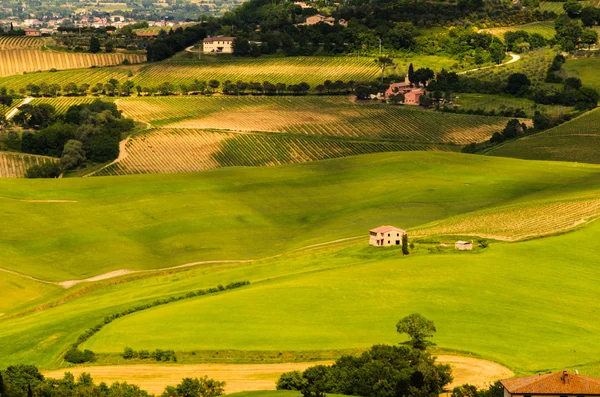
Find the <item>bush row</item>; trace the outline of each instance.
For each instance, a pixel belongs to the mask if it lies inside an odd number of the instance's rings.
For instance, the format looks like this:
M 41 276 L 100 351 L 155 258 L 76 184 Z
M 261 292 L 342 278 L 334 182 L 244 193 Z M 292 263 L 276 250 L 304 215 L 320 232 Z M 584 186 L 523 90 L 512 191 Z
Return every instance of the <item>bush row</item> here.
M 185 294 L 162 299 L 158 299 L 152 302 L 136 306 L 105 317 L 102 323 L 96 325 L 90 328 L 80 335 L 72 346 L 72 348 L 77 349 L 82 344 L 98 332 L 106 325 L 117 319 L 128 315 L 137 312 L 158 306 L 167 304 L 185 299 L 201 296 L 213 294 L 223 291 L 239 288 L 250 284 L 250 281 L 240 281 L 230 283 L 224 286 L 220 284 L 216 287 L 194 291 L 191 291 Z
M 170 361 L 177 362 L 177 358 L 173 350 L 165 350 L 157 349 L 151 352 L 147 350 L 142 350 L 136 351 L 129 347 L 125 347 L 122 357 L 127 360 L 132 359 L 138 358 L 144 360 L 149 359 L 153 359 L 156 361 Z

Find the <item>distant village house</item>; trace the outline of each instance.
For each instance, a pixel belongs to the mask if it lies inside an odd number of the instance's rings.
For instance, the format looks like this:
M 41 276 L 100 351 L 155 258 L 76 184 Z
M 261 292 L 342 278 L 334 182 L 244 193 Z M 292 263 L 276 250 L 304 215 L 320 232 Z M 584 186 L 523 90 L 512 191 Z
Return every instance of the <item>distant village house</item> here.
M 574 374 L 567 371 L 543 374 L 519 378 L 510 379 L 500 381 L 504 388 L 504 397 L 587 397 L 600 396 L 600 379 Z
M 306 22 L 305 23 L 300 25 L 315 25 L 319 23 L 325 23 L 331 26 L 335 25 L 336 23 L 335 18 L 331 17 L 327 17 L 319 14 L 315 14 L 317 15 L 310 16 L 306 18 Z M 347 26 L 347 22 L 343 19 L 339 19 L 337 23 L 342 26 Z
M 473 248 L 473 242 L 471 241 L 456 241 L 455 244 L 455 249 L 458 250 L 472 250 Z
M 233 53 L 233 45 L 234 37 L 217 36 L 215 37 L 208 37 L 203 40 L 203 52 L 208 54 L 211 53 Z
M 369 245 L 380 247 L 385 246 L 401 245 L 402 237 L 406 232 L 405 230 L 392 226 L 381 226 L 371 230 L 370 231 Z
M 41 35 L 41 31 L 37 29 L 29 28 L 27 29 L 25 29 L 25 35 L 28 37 L 40 37 Z
M 404 103 L 411 105 L 420 105 L 420 97 L 425 94 L 425 89 L 421 88 L 414 88 L 410 82 L 407 74 L 403 82 L 396 83 L 392 83 L 384 93 L 384 99 L 389 100 L 392 95 L 403 94 L 404 96 Z

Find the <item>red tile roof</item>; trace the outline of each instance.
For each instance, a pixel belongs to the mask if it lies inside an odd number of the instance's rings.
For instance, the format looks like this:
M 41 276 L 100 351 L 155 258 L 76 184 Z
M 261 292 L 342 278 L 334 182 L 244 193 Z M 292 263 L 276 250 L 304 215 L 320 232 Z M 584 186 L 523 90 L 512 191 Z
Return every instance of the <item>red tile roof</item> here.
M 600 379 L 569 373 L 566 370 L 561 372 L 551 373 L 513 379 L 503 380 L 501 382 L 510 394 L 529 395 L 600 395 Z
M 406 233 L 406 231 L 402 229 L 392 226 L 388 226 L 390 225 L 386 226 L 381 226 L 374 229 L 370 230 L 371 232 L 380 233 L 384 233 L 392 231 L 398 231 L 404 233 Z

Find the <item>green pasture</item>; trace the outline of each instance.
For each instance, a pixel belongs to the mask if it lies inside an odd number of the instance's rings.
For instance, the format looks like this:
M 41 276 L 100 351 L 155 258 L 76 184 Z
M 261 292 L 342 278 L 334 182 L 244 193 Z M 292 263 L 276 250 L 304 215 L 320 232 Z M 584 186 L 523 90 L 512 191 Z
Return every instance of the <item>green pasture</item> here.
M 488 249 L 475 253 L 418 254 L 403 258 L 397 250 L 390 249 L 386 258 L 375 248 L 359 246 L 299 256 L 296 260 L 301 263 L 313 262 L 322 265 L 321 270 L 265 280 L 243 289 L 213 297 L 192 299 L 134 314 L 110 324 L 83 346 L 99 352 L 120 352 L 126 345 L 138 349 L 169 348 L 177 350 L 230 349 L 253 350 L 297 350 L 366 347 L 374 343 L 394 343 L 402 339 L 394 332 L 396 320 L 416 311 L 435 320 L 438 331 L 435 340 L 441 348 L 470 351 L 524 372 L 561 367 L 597 360 L 599 323 L 593 321 L 600 276 L 590 264 L 598 261 L 597 240 L 600 236 L 600 224 L 594 224 L 588 228 L 566 235 L 514 244 L 493 244 Z M 289 266 L 295 259 L 281 258 Z M 578 353 L 576 362 L 572 350 Z
M 307 351 L 358 348 L 381 342 L 394 343 L 401 339 L 393 330 L 397 319 L 416 310 L 435 320 L 439 330 L 436 340 L 441 348 L 469 351 L 524 371 L 575 365 L 570 349 L 578 350 L 578 363 L 594 362 L 598 325 L 592 320 L 599 275 L 589 265 L 597 261 L 596 243 L 600 228 L 596 223 L 577 232 L 523 243 L 492 243 L 488 249 L 458 254 L 451 249 L 430 253 L 431 244 L 417 241 L 413 254 L 403 259 L 397 249 L 368 248 L 366 231 L 375 225 L 390 224 L 408 228 L 474 210 L 535 201 L 597 195 L 600 188 L 600 173 L 595 165 L 537 162 L 458 154 L 410 152 L 362 156 L 291 166 L 264 168 L 229 168 L 196 174 L 137 176 L 77 179 L 1 181 L 3 215 L 2 266 L 52 280 L 89 276 L 120 268 L 149 269 L 208 259 L 238 259 L 269 256 L 313 244 L 358 235 L 357 240 L 248 263 L 206 264 L 173 272 L 134 275 L 110 281 L 78 285 L 69 290 L 50 289 L 38 293 L 41 299 L 32 301 L 24 293 L 8 299 L 21 305 L 0 318 L 0 367 L 16 362 L 32 363 L 48 369 L 63 365 L 61 356 L 83 331 L 103 321 L 104 317 L 135 305 L 233 281 L 250 280 L 251 286 L 205 298 L 195 298 L 140 312 L 113 322 L 84 345 L 100 352 L 118 353 L 123 346 L 193 350 Z M 19 199 L 76 201 L 67 203 L 23 202 Z M 41 287 L 22 283 L 26 292 Z
M 598 69 L 600 66 L 600 57 L 592 57 L 588 58 L 568 59 L 566 63 L 563 66 L 563 70 L 567 72 L 568 76 L 579 77 L 584 85 L 597 90 L 600 90 L 600 79 L 598 79 Z
M 596 109 L 580 116 L 571 121 L 537 134 L 514 141 L 508 142 L 491 150 L 487 154 L 494 156 L 511 157 L 535 160 L 543 159 L 547 160 L 566 161 L 590 163 L 600 163 L 600 110 Z
M 522 196 L 597 175 L 595 168 L 547 163 L 531 163 L 457 154 L 408 152 L 403 154 L 367 155 L 286 167 L 256 168 L 228 168 L 201 173 L 110 178 L 106 177 L 56 180 L 0 180 L 3 221 L 0 225 L 0 248 L 3 253 L 2 267 L 52 281 L 84 278 L 119 269 L 153 269 L 206 260 L 234 260 L 259 258 L 312 244 L 361 235 L 375 225 L 394 223 L 408 228 L 462 213 L 510 202 Z M 67 202 L 23 202 L 22 200 L 67 200 Z
M 24 307 L 40 304 L 51 298 L 59 296 L 63 289 L 55 285 L 38 282 L 22 277 L 22 276 L 0 271 L 0 314 L 0 319 L 13 313 Z
M 567 114 L 573 111 L 573 107 L 546 105 L 537 104 L 531 100 L 524 98 L 520 98 L 504 95 L 458 93 L 452 100 L 455 104 L 460 106 L 461 109 L 472 110 L 482 109 L 488 111 L 494 110 L 497 112 L 502 112 L 510 108 L 515 109 L 521 109 L 525 111 L 529 117 L 533 117 L 536 110 L 556 116 L 563 114 Z

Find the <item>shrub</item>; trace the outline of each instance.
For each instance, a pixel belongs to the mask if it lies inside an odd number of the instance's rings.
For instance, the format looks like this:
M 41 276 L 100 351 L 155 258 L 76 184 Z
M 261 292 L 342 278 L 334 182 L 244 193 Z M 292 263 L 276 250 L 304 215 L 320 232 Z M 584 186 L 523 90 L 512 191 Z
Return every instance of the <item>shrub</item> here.
M 72 363 L 78 364 L 82 363 L 91 362 L 95 360 L 95 353 L 90 350 L 86 349 L 87 350 L 82 351 L 75 347 L 73 347 L 65 353 L 64 357 L 65 361 Z
M 133 349 L 129 347 L 125 347 L 122 356 L 125 359 L 132 359 L 137 357 L 138 356 L 136 353 Z
M 58 178 L 61 173 L 61 169 L 58 163 L 49 161 L 45 163 L 38 165 L 34 165 L 28 168 L 25 173 L 25 178 Z
M 297 371 L 292 371 L 284 373 L 281 375 L 276 384 L 277 390 L 301 390 L 305 383 L 305 381 L 300 371 L 296 370 Z

